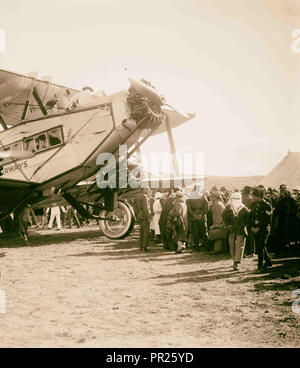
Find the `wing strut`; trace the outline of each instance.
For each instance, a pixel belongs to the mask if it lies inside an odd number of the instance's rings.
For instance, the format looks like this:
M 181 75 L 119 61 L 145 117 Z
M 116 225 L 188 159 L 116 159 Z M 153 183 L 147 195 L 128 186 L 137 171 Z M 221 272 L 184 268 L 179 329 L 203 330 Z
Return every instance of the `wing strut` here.
M 48 113 L 37 91 L 36 86 L 33 90 L 33 95 L 41 110 L 44 116 L 48 115 Z
M 8 128 L 4 120 L 0 114 L 0 123 L 3 129 L 5 130 L 9 129 Z
M 178 164 L 176 156 L 176 151 L 173 137 L 172 130 L 170 124 L 170 122 L 168 117 L 167 115 L 165 120 L 166 126 L 166 128 L 168 136 L 169 145 L 171 153 L 173 166 L 173 171 L 175 175 L 175 176 L 179 176 L 179 171 Z

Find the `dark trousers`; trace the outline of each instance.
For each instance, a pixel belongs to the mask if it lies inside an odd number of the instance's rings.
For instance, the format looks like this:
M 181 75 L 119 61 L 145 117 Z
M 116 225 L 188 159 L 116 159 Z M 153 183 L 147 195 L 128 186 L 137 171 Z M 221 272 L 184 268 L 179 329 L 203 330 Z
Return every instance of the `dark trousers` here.
M 268 253 L 266 246 L 266 245 L 268 238 L 268 234 L 263 234 L 258 234 L 254 235 L 255 242 L 256 252 L 258 255 L 258 266 L 259 268 L 263 267 L 264 263 L 264 261 L 266 265 L 271 264 L 271 260 Z
M 196 249 L 197 248 L 198 248 L 200 244 L 200 242 L 202 243 L 206 243 L 208 238 L 207 233 L 207 228 L 206 223 L 205 221 L 197 220 L 198 221 L 192 220 L 192 229 L 193 243 Z
M 74 219 L 76 225 L 78 229 L 79 227 L 80 229 L 80 224 L 79 220 L 77 216 L 72 209 L 69 209 L 65 215 L 67 224 L 68 224 L 69 229 L 70 228 L 72 227 L 72 220 Z
M 249 230 L 249 236 L 247 237 L 245 249 L 245 254 L 248 255 L 253 255 L 255 252 L 255 241 L 253 236 L 251 232 Z
M 26 240 L 27 238 L 28 240 L 28 228 L 30 225 L 31 224 L 26 221 L 20 220 L 18 222 L 18 226 L 19 234 L 21 238 Z
M 139 222 L 140 229 L 139 230 L 140 248 L 141 250 L 146 249 L 147 249 L 149 243 L 150 227 L 150 222 L 147 220 L 141 219 Z

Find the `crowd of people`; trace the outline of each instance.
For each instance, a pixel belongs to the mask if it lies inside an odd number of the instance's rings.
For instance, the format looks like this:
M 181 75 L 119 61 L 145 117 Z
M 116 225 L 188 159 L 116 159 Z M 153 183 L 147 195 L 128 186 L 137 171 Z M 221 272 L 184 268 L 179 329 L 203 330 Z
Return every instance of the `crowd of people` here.
M 19 237 L 27 242 L 28 240 L 28 227 L 37 227 L 50 230 L 52 229 L 61 230 L 62 227 L 70 229 L 74 226 L 78 228 L 82 227 L 90 221 L 81 217 L 78 213 L 73 207 L 69 205 L 63 206 L 59 206 L 55 204 L 51 207 L 47 208 L 38 210 L 33 210 L 30 204 L 26 204 L 17 214 L 17 225 Z
M 258 257 L 258 271 L 273 265 L 267 249 L 275 252 L 300 245 L 300 186 L 289 191 L 286 185 L 282 184 L 279 191 L 271 188 L 265 189 L 262 185 L 254 188 L 247 186 L 242 190 L 229 191 L 224 187 L 213 186 L 210 191 L 205 191 L 197 184 L 189 195 L 180 187 L 169 189 L 165 194 L 158 191 L 152 193 L 149 188 L 143 188 L 132 204 L 139 226 L 141 251 L 149 251 L 150 240 L 160 244 L 167 250 L 179 254 L 189 247 L 198 252 L 205 250 L 215 254 L 229 252 L 233 261 L 233 269 L 238 270 L 244 257 L 251 257 L 256 253 Z M 63 227 L 70 228 L 75 225 L 78 229 L 89 222 L 78 214 L 72 206 L 59 206 L 55 204 L 50 208 L 34 212 L 30 205 L 26 205 L 17 215 L 18 231 L 21 238 L 28 242 L 28 227 L 33 225 L 49 229 L 55 228 L 59 230 Z
M 156 192 L 152 193 L 149 188 L 144 188 L 134 204 L 135 213 L 140 226 L 140 248 L 144 251 L 149 251 L 149 244 L 151 240 L 161 244 L 167 250 L 172 250 L 179 255 L 185 248 L 190 247 L 197 252 L 206 250 L 215 254 L 225 252 L 229 252 L 233 261 L 233 269 L 238 270 L 244 257 L 251 257 L 256 253 L 258 257 L 258 271 L 273 266 L 267 249 L 274 251 L 300 245 L 300 188 L 297 187 L 291 191 L 282 183 L 279 191 L 271 188 L 265 189 L 262 185 L 254 188 L 247 186 L 242 190 L 229 191 L 223 186 L 220 190 L 216 185 L 209 191 L 203 191 L 200 186 L 195 185 L 194 189 L 188 196 L 180 186 L 170 190 L 166 193 Z

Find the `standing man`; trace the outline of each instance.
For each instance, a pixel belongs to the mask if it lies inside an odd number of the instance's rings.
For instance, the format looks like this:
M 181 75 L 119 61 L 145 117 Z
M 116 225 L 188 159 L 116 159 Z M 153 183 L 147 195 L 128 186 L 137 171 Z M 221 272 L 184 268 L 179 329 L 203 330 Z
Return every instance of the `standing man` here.
M 210 197 L 212 202 L 211 206 L 212 218 L 212 225 L 213 229 L 217 224 L 218 226 L 222 224 L 222 214 L 225 208 L 224 203 L 223 205 L 222 197 L 220 191 L 217 190 L 213 188 L 210 193 Z M 215 240 L 214 243 L 214 247 L 213 252 L 216 253 L 221 253 L 222 251 L 223 240 L 221 239 L 219 240 Z
M 149 251 L 148 246 L 149 242 L 150 228 L 151 213 L 150 204 L 150 191 L 149 187 L 144 187 L 146 188 L 142 188 L 142 192 L 139 196 L 138 205 L 138 210 L 137 219 L 139 223 L 140 227 L 139 232 L 140 245 L 140 249 L 144 251 Z
M 246 227 L 248 216 L 249 211 L 247 207 L 243 204 L 242 199 L 242 194 L 236 190 L 231 196 L 230 200 L 223 213 L 222 216 L 224 224 L 227 226 L 229 244 L 231 257 L 233 261 L 233 270 L 237 271 L 242 260 L 244 252 L 247 237 L 248 233 Z
M 294 221 L 296 210 L 297 205 L 295 199 L 292 197 L 285 184 L 281 184 L 280 187 L 280 195 L 276 207 L 274 211 L 274 216 L 276 224 L 276 235 L 278 242 L 279 250 L 282 247 L 289 247 L 291 242 L 293 242 L 294 233 L 295 227 L 295 221 Z
M 169 250 L 176 250 L 176 245 L 169 236 L 169 232 L 167 231 L 168 217 L 168 216 L 170 212 L 173 208 L 175 203 L 175 194 L 177 191 L 181 191 L 181 187 L 177 187 L 173 189 L 175 190 L 169 189 L 168 194 L 168 196 L 164 202 L 159 222 L 161 237 L 161 239 L 163 242 L 164 249 Z
M 196 251 L 200 251 L 200 242 L 201 246 L 206 245 L 208 240 L 207 225 L 207 215 L 209 207 L 208 206 L 208 201 L 205 195 L 201 195 L 200 186 L 196 184 L 192 193 L 190 197 L 186 201 L 188 213 L 190 219 L 193 241 L 193 249 Z
M 255 242 L 251 231 L 248 231 L 249 236 L 247 238 L 245 248 L 245 256 L 248 257 L 253 257 L 253 256 L 255 252 Z M 253 198 L 251 192 L 251 187 L 249 186 L 245 186 L 242 192 L 242 201 L 245 206 L 250 210 L 251 205 L 253 202 Z
M 19 234 L 20 238 L 26 241 L 27 243 L 28 239 L 28 227 L 30 227 L 31 226 L 33 221 L 36 221 L 35 215 L 32 208 L 30 204 L 26 204 L 17 215 L 18 229 Z
M 79 228 L 81 227 L 80 222 L 72 206 L 68 205 L 67 204 L 67 209 L 65 215 L 66 223 L 68 224 L 68 228 L 71 229 L 72 227 L 72 222 L 74 218 L 75 223 L 78 229 Z
M 230 192 L 227 190 L 225 186 L 222 186 L 220 190 L 222 198 L 224 204 L 226 205 L 228 201 L 230 196 Z
M 272 209 L 270 204 L 263 199 L 264 192 L 261 190 L 255 188 L 253 191 L 253 203 L 251 204 L 249 216 L 248 221 L 248 225 L 253 235 L 255 242 L 256 251 L 258 255 L 258 267 L 257 271 L 260 272 L 265 268 L 273 266 L 267 250 L 266 245 L 270 232 L 271 225 L 271 221 Z
M 249 209 L 250 209 L 250 207 L 253 202 L 253 198 L 251 194 L 251 187 L 246 185 L 242 191 L 242 201 L 245 206 Z
M 60 207 L 56 205 L 56 202 L 54 205 L 51 209 L 50 219 L 48 224 L 48 228 L 51 229 L 53 225 L 54 219 L 56 220 L 57 230 L 60 230 L 61 228 L 61 217 Z

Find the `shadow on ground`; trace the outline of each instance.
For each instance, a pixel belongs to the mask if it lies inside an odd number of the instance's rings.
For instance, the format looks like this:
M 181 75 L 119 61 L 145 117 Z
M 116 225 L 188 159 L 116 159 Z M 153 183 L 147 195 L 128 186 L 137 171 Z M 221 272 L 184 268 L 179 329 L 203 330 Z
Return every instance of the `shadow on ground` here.
M 138 230 L 134 229 L 130 236 L 122 240 L 111 240 L 102 235 L 98 228 L 85 228 L 81 230 L 43 232 L 30 230 L 31 239 L 28 245 L 18 238 L 0 238 L 0 247 L 4 248 L 35 247 L 57 244 L 63 244 L 82 243 L 93 246 L 91 251 L 82 252 L 68 255 L 70 257 L 101 257 L 102 260 L 118 260 L 135 259 L 145 262 L 164 262 L 163 267 L 167 267 L 194 264 L 199 264 L 199 270 L 190 272 L 182 272 L 166 275 L 162 274 L 153 278 L 164 282 L 157 284 L 162 286 L 193 282 L 199 283 L 225 279 L 232 285 L 245 283 L 249 283 L 253 285 L 253 291 L 279 290 L 294 290 L 300 288 L 300 281 L 296 280 L 300 274 L 300 255 L 298 251 L 296 253 L 288 252 L 284 254 L 273 256 L 273 268 L 267 269 L 260 274 L 256 274 L 254 270 L 246 270 L 234 273 L 227 262 L 230 258 L 228 254 L 214 254 L 204 251 L 198 253 L 193 251 L 189 248 L 179 255 L 175 254 L 174 251 L 167 251 L 163 249 L 162 245 L 150 244 L 150 252 L 143 252 L 139 249 Z M 212 264 L 209 269 L 201 270 L 201 264 Z M 224 266 L 213 267 L 213 263 L 224 261 Z M 0 257 L 5 257 L 5 252 L 1 252 Z
M 274 291 L 294 290 L 300 288 L 300 283 L 297 279 L 300 275 L 300 256 L 296 255 L 292 255 L 290 253 L 288 259 L 285 255 L 278 256 L 274 256 L 272 261 L 274 267 L 266 269 L 262 274 L 256 274 L 252 276 L 233 281 L 231 281 L 232 284 L 249 283 L 254 283 L 254 287 L 253 291 Z
M 101 243 L 109 242 L 109 240 L 102 235 L 99 230 L 83 230 L 81 231 L 72 232 L 70 231 L 66 232 L 62 231 L 59 231 L 51 233 L 42 233 L 38 231 L 30 231 L 30 241 L 27 243 L 23 240 L 19 238 L 4 238 L 0 238 L 0 248 L 4 248 L 9 247 L 9 248 L 30 247 L 35 247 L 55 244 L 58 243 L 69 243 L 73 242 L 77 240 L 90 240 L 97 239 L 101 238 Z

